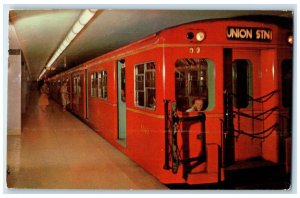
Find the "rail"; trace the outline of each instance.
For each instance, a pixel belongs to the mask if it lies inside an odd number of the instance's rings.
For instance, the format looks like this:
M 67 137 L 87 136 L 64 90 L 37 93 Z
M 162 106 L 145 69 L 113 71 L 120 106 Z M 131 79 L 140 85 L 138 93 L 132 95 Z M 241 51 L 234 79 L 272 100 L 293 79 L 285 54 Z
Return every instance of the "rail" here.
M 233 111 L 234 117 L 237 116 L 237 123 L 238 127 L 237 130 L 234 126 L 234 131 L 238 134 L 234 137 L 238 138 L 240 134 L 241 135 L 245 135 L 254 138 L 260 139 L 264 139 L 268 137 L 275 131 L 279 128 L 280 125 L 277 120 L 276 122 L 266 129 L 265 128 L 265 122 L 270 116 L 279 111 L 279 106 L 275 106 L 262 112 L 255 115 L 254 110 L 254 103 L 261 103 L 262 105 L 262 109 L 264 109 L 264 104 L 272 98 L 275 94 L 279 94 L 279 90 L 275 90 L 261 97 L 255 98 L 248 96 L 248 101 L 252 102 L 251 103 L 251 114 L 246 114 L 248 113 L 241 112 L 240 108 L 237 108 L 237 111 Z M 251 132 L 242 130 L 241 127 L 241 119 L 242 117 L 251 119 L 252 125 L 252 130 Z M 262 131 L 256 132 L 255 131 L 255 121 L 259 121 L 262 122 Z M 232 97 L 237 98 L 236 94 L 232 94 Z
M 184 168 L 183 172 L 183 176 L 186 180 L 188 174 L 191 170 L 199 165 L 206 160 L 206 145 L 202 143 L 202 148 L 200 148 L 203 152 L 197 156 L 190 157 L 184 157 L 186 158 L 180 156 L 181 151 L 178 146 L 177 135 L 179 131 L 179 127 L 180 123 L 189 122 L 197 123 L 198 121 L 201 125 L 202 130 L 198 136 L 199 139 L 203 139 L 205 142 L 205 121 L 206 117 L 204 113 L 193 113 L 192 115 L 178 112 L 176 102 L 172 102 L 171 106 L 171 110 L 169 110 L 169 106 L 170 100 L 164 100 L 165 116 L 165 158 L 164 169 L 168 170 L 171 169 L 174 174 L 176 174 L 180 165 L 183 164 L 184 166 L 192 162 L 195 162 L 187 167 L 189 168 Z

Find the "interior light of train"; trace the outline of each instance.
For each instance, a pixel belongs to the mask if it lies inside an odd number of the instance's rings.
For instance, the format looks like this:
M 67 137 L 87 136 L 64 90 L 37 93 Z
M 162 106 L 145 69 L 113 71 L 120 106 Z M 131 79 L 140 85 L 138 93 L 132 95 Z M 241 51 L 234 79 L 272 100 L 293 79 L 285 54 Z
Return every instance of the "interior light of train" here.
M 288 42 L 289 44 L 293 44 L 293 36 L 291 35 L 289 36 L 288 37 Z

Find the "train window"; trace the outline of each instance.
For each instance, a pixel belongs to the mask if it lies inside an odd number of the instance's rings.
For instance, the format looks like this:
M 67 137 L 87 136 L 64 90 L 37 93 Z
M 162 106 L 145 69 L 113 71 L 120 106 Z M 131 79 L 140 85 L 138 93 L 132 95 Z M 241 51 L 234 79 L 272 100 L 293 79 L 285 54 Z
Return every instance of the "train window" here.
M 73 93 L 76 94 L 77 92 L 77 80 L 74 76 L 73 81 Z
M 289 108 L 291 107 L 292 99 L 292 60 L 290 59 L 283 61 L 281 67 L 282 72 L 281 73 L 282 91 L 282 103 L 284 107 Z
M 251 65 L 250 61 L 243 59 L 238 59 L 233 62 L 233 92 L 235 97 L 234 98 L 234 104 L 236 108 L 245 108 L 249 106 L 249 98 L 251 89 L 252 75 Z
M 107 91 L 107 72 L 105 71 L 100 71 L 98 74 L 98 97 L 102 99 L 107 99 L 108 96 Z
M 69 94 L 70 90 L 69 78 L 65 78 L 63 81 L 67 83 L 67 91 Z
M 126 74 L 125 70 L 126 70 L 125 64 L 123 64 L 121 70 L 121 94 L 122 92 L 121 96 L 121 100 L 124 102 L 126 102 L 126 76 L 125 72 Z
M 95 72 L 91 74 L 91 97 L 97 97 L 97 90 L 98 84 L 97 73 Z
M 135 103 L 137 106 L 142 107 L 154 109 L 156 108 L 156 82 L 155 63 L 153 62 L 149 62 L 147 63 L 139 64 L 135 66 Z
M 82 87 L 81 82 L 81 77 L 79 76 L 77 76 L 77 94 L 80 95 L 81 95 L 81 85 Z
M 57 82 L 57 89 L 60 90 L 61 85 L 61 81 L 59 79 Z
M 175 66 L 175 91 L 177 106 L 179 111 L 186 111 L 193 103 L 194 99 L 201 99 L 203 102 L 203 106 L 201 110 L 205 110 L 212 107 L 214 103 L 214 95 L 213 97 L 214 89 L 214 82 L 213 78 L 214 72 L 214 66 L 213 62 L 208 59 L 192 59 L 186 58 L 184 59 L 180 59 L 176 61 Z
M 81 79 L 79 75 L 77 77 L 76 75 L 73 79 L 73 94 L 80 95 L 81 95 Z

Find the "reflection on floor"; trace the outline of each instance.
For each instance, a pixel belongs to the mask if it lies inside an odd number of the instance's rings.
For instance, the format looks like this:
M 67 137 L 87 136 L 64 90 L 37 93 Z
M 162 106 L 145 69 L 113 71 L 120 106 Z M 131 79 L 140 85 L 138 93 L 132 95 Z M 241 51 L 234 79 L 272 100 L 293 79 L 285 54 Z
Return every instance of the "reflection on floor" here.
M 154 178 L 123 154 L 113 147 L 100 136 L 68 112 L 63 112 L 58 104 L 50 100 L 50 104 L 44 113 L 37 105 L 38 93 L 33 91 L 31 98 L 30 104 L 26 114 L 22 119 L 22 134 L 19 136 L 13 135 L 9 135 L 7 139 L 7 185 L 9 188 L 44 189 L 167 189 L 167 187 L 161 184 Z

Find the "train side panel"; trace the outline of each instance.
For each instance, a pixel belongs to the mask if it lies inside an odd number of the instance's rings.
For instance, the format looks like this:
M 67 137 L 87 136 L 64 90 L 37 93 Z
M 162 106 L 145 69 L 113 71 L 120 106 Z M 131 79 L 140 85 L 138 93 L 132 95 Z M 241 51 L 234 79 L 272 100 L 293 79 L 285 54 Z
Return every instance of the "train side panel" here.
M 72 109 L 71 111 L 82 119 L 84 120 L 86 116 L 85 110 L 86 108 L 86 92 L 86 86 L 85 82 L 86 80 L 85 70 L 81 69 L 78 69 L 73 72 L 71 76 L 72 82 L 72 97 L 71 95 L 72 100 L 70 101 L 71 103 Z
M 116 123 L 117 115 L 116 92 L 116 85 L 115 80 L 116 76 L 115 71 L 115 62 L 108 62 L 99 64 L 96 62 L 91 62 L 90 64 L 95 64 L 91 67 L 89 67 L 89 63 L 85 65 L 88 67 L 87 78 L 88 88 L 87 92 L 88 96 L 88 110 L 87 108 L 88 116 L 86 122 L 100 134 L 116 146 Z M 103 74 L 107 75 L 105 77 L 107 81 L 107 90 L 102 90 L 99 88 L 101 79 Z M 102 96 L 103 92 L 106 96 Z
M 289 98 L 283 99 L 289 92 L 284 93 L 285 89 L 292 90 L 284 83 L 287 79 L 291 80 L 291 74 L 285 68 L 291 66 L 291 49 L 285 42 L 289 30 L 283 30 L 274 25 L 264 23 L 224 20 L 211 21 L 188 24 L 165 30 L 157 34 L 92 60 L 70 73 L 71 93 L 71 110 L 111 143 L 163 183 L 185 183 L 194 184 L 215 183 L 226 180 L 225 170 L 239 162 L 257 159 L 278 164 L 286 164 L 287 169 L 290 169 L 290 159 L 291 125 L 290 121 L 291 109 Z M 203 102 L 201 109 L 198 113 L 191 108 L 197 99 Z M 120 113 L 121 104 L 124 111 L 124 115 Z M 58 78 L 53 78 L 53 84 L 57 83 Z M 122 127 L 124 133 L 120 134 Z
M 126 153 L 135 161 L 143 166 L 146 170 L 155 175 L 160 175 L 158 174 L 161 170 L 164 157 L 162 154 L 163 146 L 164 124 L 162 86 L 162 49 L 156 48 L 127 57 L 126 58 L 126 106 L 127 104 L 126 113 L 127 120 L 126 127 L 127 125 L 126 134 Z M 151 96 L 143 96 L 143 103 L 137 99 L 138 95 L 137 90 L 137 67 L 144 67 L 148 63 L 155 67 L 155 74 L 153 73 L 155 80 L 155 92 L 152 98 L 146 98 Z M 153 98 L 157 102 L 151 104 L 155 105 L 150 108 L 150 105 L 144 104 L 148 99 L 152 101 Z M 145 80 L 148 77 L 144 76 Z

